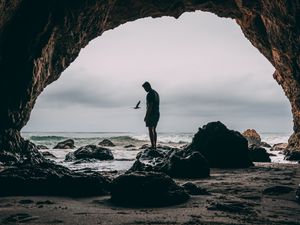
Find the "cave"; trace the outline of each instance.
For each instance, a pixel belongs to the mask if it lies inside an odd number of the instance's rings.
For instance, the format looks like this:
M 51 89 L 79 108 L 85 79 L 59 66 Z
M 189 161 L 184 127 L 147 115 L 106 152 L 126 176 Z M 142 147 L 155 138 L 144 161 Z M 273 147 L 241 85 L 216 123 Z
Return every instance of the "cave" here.
M 127 22 L 146 17 L 154 17 L 171 16 L 177 18 L 184 12 L 191 12 L 199 10 L 213 13 L 221 17 L 233 18 L 241 28 L 246 38 L 268 59 L 275 69 L 273 76 L 283 90 L 291 105 L 294 124 L 293 128 L 294 132 L 290 138 L 288 148 L 292 150 L 300 150 L 300 62 L 299 51 L 300 1 L 255 1 L 227 0 L 223 1 L 215 0 L 179 0 L 174 1 L 168 0 L 164 1 L 150 0 L 145 1 L 117 0 L 108 0 L 104 1 L 90 0 L 59 1 L 5 0 L 0 2 L 0 9 L 2 13 L 0 20 L 0 63 L 1 83 L 0 136 L 1 152 L 13 152 L 29 158 L 35 151 L 35 147 L 21 137 L 20 131 L 27 123 L 37 98 L 47 85 L 58 79 L 63 71 L 75 60 L 81 49 L 87 45 L 90 41 L 99 36 L 104 32 Z

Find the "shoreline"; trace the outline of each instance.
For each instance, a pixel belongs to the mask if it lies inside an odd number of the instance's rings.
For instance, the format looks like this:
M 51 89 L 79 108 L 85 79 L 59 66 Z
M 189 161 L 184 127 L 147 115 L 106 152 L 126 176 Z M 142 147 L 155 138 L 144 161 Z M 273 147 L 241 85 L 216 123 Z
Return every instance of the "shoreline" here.
M 174 179 L 178 184 L 182 184 L 188 181 L 190 181 L 201 187 L 206 189 L 211 195 L 206 195 L 192 196 L 190 200 L 183 204 L 168 207 L 154 208 L 125 208 L 114 205 L 109 202 L 109 196 L 82 198 L 76 198 L 45 196 L 12 196 L 0 198 L 0 222 L 3 224 L 27 223 L 36 224 L 279 224 L 300 224 L 300 205 L 295 198 L 295 192 L 300 182 L 300 168 L 298 164 L 256 163 L 254 167 L 243 169 L 211 169 L 211 177 L 203 179 Z M 278 190 L 278 193 L 274 192 L 266 192 L 267 188 L 281 186 L 288 187 L 286 192 Z M 111 176 L 117 175 L 112 173 Z

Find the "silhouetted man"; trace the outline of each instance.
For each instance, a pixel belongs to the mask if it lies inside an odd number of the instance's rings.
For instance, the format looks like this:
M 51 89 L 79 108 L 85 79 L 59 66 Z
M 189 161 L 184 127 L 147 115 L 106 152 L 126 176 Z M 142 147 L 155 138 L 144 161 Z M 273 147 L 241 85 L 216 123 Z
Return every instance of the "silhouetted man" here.
M 151 143 L 152 148 L 156 149 L 157 138 L 156 127 L 159 120 L 160 115 L 159 108 L 159 102 L 160 102 L 158 93 L 154 90 L 152 88 L 149 82 L 146 82 L 142 85 L 146 92 L 148 92 L 146 99 L 147 105 L 147 109 L 146 114 L 144 120 L 149 131 L 149 135 Z

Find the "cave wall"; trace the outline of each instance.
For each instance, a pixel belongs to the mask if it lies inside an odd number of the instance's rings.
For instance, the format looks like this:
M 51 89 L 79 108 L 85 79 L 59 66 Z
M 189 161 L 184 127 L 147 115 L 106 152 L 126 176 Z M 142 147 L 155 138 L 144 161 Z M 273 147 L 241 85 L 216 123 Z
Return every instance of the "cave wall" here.
M 290 146 L 294 149 L 300 149 L 300 75 L 299 68 L 300 64 L 299 47 L 300 40 L 299 36 L 300 24 L 300 0 L 291 1 L 279 0 L 254 0 L 250 1 L 234 0 L 129 0 L 0 0 L 0 98 L 1 102 L 0 115 L 0 152 L 2 148 L 18 150 L 20 145 L 13 144 L 22 141 L 19 132 L 27 123 L 36 100 L 45 87 L 60 77 L 61 73 L 75 60 L 81 49 L 87 45 L 89 41 L 99 36 L 105 31 L 116 27 L 127 22 L 146 17 L 152 17 L 171 16 L 177 18 L 183 13 L 200 10 L 214 13 L 221 17 L 228 17 L 236 20 L 246 37 L 273 65 L 276 69 L 273 76 L 281 87 L 291 103 L 294 122 L 294 133 L 290 139 Z

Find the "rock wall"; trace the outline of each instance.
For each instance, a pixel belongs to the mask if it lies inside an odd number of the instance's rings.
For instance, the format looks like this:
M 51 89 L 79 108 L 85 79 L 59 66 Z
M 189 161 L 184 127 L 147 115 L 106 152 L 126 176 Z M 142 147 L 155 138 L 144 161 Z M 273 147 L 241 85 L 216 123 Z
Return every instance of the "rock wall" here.
M 276 69 L 274 77 L 285 93 L 291 103 L 294 122 L 294 134 L 290 140 L 290 147 L 300 150 L 300 88 L 299 84 L 300 78 L 299 34 L 300 28 L 300 1 L 270 0 L 254 0 L 250 1 L 236 0 L 166 0 L 162 1 L 156 0 L 47 0 L 40 1 L 34 0 L 1 0 L 0 5 L 0 99 L 1 103 L 0 114 L 0 151 L 4 149 L 18 151 L 18 144 L 11 144 L 24 141 L 19 134 L 20 129 L 28 122 L 31 112 L 37 98 L 46 86 L 58 79 L 60 75 L 78 55 L 81 48 L 85 47 L 89 41 L 99 36 L 105 31 L 116 27 L 124 23 L 145 17 L 150 17 L 172 16 L 177 18 L 184 12 L 200 10 L 214 13 L 221 17 L 229 17 L 235 19 L 245 35 L 258 50 L 273 64 Z

